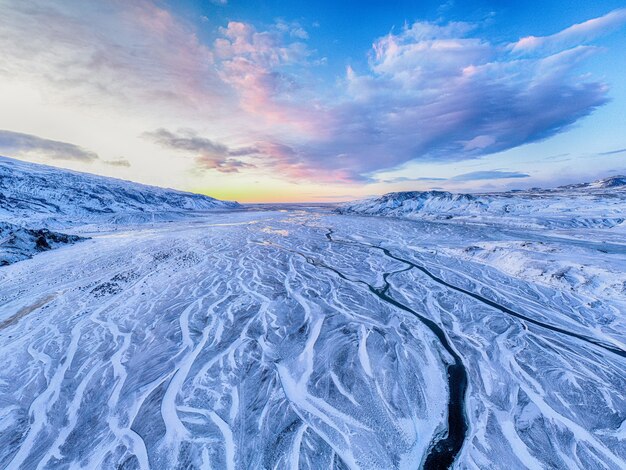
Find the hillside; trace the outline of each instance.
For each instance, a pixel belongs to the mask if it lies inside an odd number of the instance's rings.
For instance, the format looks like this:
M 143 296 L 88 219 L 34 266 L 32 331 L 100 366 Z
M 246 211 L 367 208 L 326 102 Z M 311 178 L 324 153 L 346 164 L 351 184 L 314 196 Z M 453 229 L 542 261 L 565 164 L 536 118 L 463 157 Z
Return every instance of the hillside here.
M 40 252 L 77 242 L 85 238 L 60 232 L 76 233 L 98 231 L 103 227 L 145 223 L 149 222 L 178 220 L 207 211 L 230 210 L 240 207 L 238 203 L 222 201 L 203 195 L 144 185 L 127 181 L 72 171 L 0 157 L 0 266 L 29 258 Z
M 624 225 L 626 210 L 626 178 L 619 176 L 593 182 L 559 187 L 554 189 L 534 189 L 523 191 L 516 191 L 473 194 L 458 194 L 442 191 L 418 191 L 389 193 L 379 197 L 346 203 L 337 209 L 337 213 L 383 216 L 430 220 L 454 220 L 479 223 L 493 223 L 521 228 L 571 228 L 578 227 L 601 228 L 611 228 Z
M 44 226 L 58 228 L 89 223 L 143 222 L 195 211 L 220 210 L 238 208 L 239 204 L 232 202 L 221 201 L 208 196 L 150 186 L 122 180 L 66 170 L 30 163 L 0 156 L 0 220 L 36 228 Z

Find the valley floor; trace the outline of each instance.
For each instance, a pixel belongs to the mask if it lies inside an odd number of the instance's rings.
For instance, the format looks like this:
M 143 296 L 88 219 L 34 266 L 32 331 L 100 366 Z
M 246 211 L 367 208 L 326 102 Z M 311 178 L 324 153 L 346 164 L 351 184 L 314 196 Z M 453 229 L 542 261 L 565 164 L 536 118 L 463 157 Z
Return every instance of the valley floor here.
M 93 233 L 89 240 L 49 251 L 0 269 L 0 468 L 383 468 L 454 467 L 479 469 L 558 468 L 626 469 L 626 312 L 626 240 L 616 237 L 608 243 L 596 243 L 582 229 L 568 234 L 524 233 L 484 226 L 337 215 L 319 208 L 292 207 L 288 210 L 226 212 L 190 220 Z

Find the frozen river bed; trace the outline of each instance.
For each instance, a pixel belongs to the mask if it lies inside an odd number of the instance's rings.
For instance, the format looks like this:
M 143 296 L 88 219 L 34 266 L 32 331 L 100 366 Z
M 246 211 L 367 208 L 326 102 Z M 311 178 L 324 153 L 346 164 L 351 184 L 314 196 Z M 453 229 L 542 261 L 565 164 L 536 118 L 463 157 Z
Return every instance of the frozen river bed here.
M 208 214 L 205 218 L 97 232 L 88 240 L 0 268 L 0 468 L 433 468 L 577 468 L 626 469 L 626 296 L 623 282 L 626 254 L 618 236 L 606 250 L 580 236 L 547 238 L 489 227 L 333 214 L 318 208 Z M 554 265 L 567 266 L 580 275 L 572 281 L 559 277 Z

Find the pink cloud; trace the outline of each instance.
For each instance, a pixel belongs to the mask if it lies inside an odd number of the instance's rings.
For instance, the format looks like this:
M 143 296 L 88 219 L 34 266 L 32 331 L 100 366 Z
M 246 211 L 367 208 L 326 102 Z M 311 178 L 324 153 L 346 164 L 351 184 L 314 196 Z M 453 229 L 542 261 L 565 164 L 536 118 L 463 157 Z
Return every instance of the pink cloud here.
M 475 30 L 472 25 L 461 23 L 438 25 L 421 22 L 408 27 L 396 34 L 390 34 L 374 42 L 367 71 L 358 72 L 349 67 L 336 99 L 321 99 L 314 105 L 307 101 L 283 99 L 290 92 L 277 86 L 273 80 L 264 81 L 264 75 L 276 70 L 253 62 L 243 62 L 242 73 L 232 75 L 246 78 L 240 89 L 254 111 L 281 122 L 297 122 L 308 131 L 301 135 L 277 135 L 273 141 L 289 141 L 288 151 L 265 151 L 277 169 L 288 175 L 312 180 L 366 181 L 378 170 L 396 167 L 412 160 L 446 161 L 473 158 L 543 139 L 566 129 L 574 122 L 606 102 L 607 87 L 602 83 L 583 80 L 574 72 L 576 65 L 596 52 L 595 47 L 583 46 L 561 52 L 523 60 L 512 56 L 499 45 L 478 37 L 467 36 Z
M 247 147 L 231 148 L 226 145 L 204 137 L 199 136 L 196 132 L 190 129 L 180 129 L 174 132 L 161 128 L 154 131 L 144 133 L 143 137 L 164 148 L 182 153 L 190 154 L 195 160 L 197 168 L 203 170 L 214 170 L 224 173 L 235 173 L 242 169 L 255 168 L 254 164 L 249 161 L 251 155 L 258 155 L 258 150 L 254 147 Z M 245 162 L 240 157 L 246 158 Z
M 288 145 L 274 141 L 261 141 L 255 143 L 255 147 L 258 151 L 259 158 L 259 166 L 272 174 L 281 174 L 294 181 L 300 181 L 305 180 L 319 183 L 342 184 L 350 184 L 360 180 L 350 168 L 332 168 L 322 169 L 312 156 L 313 155 L 302 154 L 294 148 Z
M 73 2 L 71 8 L 66 3 L 37 1 L 22 2 L 9 0 L 0 18 L 0 28 L 5 33 L 0 36 L 0 72 L 26 80 L 45 80 L 47 86 L 54 89 L 53 97 L 87 104 L 102 103 L 124 105 L 129 111 L 132 107 L 153 109 L 159 104 L 166 104 L 180 110 L 216 104 L 223 100 L 223 85 L 215 69 L 212 49 L 201 43 L 191 27 L 164 9 L 147 0 L 132 2 Z
M 215 54 L 219 61 L 220 78 L 234 89 L 239 97 L 239 104 L 243 110 L 261 118 L 265 124 L 284 126 L 299 134 L 312 136 L 317 132 L 316 115 L 302 108 L 302 98 L 307 92 L 300 82 L 301 78 L 294 75 L 290 69 L 296 67 L 305 68 L 311 66 L 310 59 L 314 54 L 299 38 L 303 36 L 281 23 L 271 31 L 258 31 L 251 25 L 239 22 L 229 22 L 226 28 L 219 29 L 223 37 L 216 39 L 214 44 Z

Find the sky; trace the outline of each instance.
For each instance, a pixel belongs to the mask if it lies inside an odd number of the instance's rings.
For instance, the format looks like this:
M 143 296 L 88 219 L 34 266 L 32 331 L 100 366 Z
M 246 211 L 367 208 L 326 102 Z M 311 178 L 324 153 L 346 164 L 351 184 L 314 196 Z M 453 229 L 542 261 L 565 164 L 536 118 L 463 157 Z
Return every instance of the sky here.
M 407 1 L 133 0 L 0 0 L 0 155 L 244 202 L 330 202 L 360 198 L 393 191 L 438 189 L 467 192 L 549 187 L 626 173 L 626 1 Z

